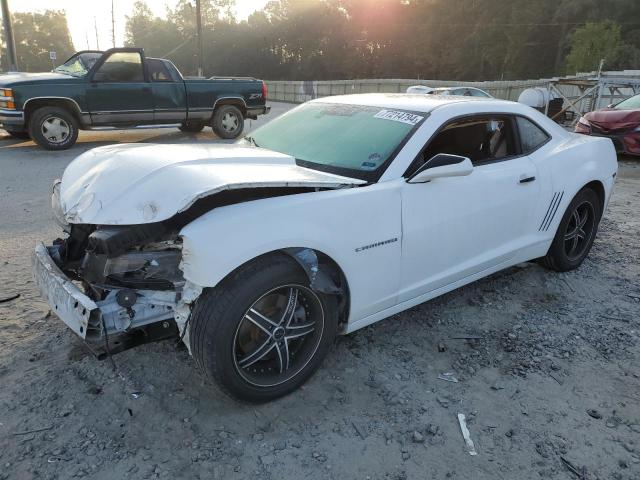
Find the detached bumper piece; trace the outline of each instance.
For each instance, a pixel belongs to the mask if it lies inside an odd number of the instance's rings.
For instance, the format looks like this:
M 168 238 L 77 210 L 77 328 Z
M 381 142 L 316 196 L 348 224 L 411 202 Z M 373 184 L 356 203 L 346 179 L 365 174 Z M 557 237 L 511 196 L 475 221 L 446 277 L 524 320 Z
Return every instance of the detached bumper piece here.
M 103 300 L 94 301 L 85 294 L 58 266 L 54 260 L 57 254 L 56 247 L 46 247 L 41 243 L 36 246 L 33 256 L 33 271 L 36 283 L 42 295 L 46 299 L 52 310 L 72 331 L 82 339 L 96 356 L 101 359 L 110 354 L 117 353 L 142 344 L 179 336 L 178 329 L 173 318 L 179 295 L 174 291 L 135 290 L 124 288 L 110 290 Z M 108 337 L 109 349 L 107 353 L 105 337 Z

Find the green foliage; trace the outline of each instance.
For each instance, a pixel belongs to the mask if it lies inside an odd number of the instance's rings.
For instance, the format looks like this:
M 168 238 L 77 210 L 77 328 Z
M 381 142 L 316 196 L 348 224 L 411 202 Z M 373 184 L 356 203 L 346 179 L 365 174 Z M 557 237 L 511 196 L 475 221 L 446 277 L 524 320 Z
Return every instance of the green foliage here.
M 567 67 L 570 72 L 587 71 L 597 70 L 600 60 L 603 59 L 612 61 L 618 57 L 620 50 L 623 46 L 621 38 L 621 30 L 620 26 L 610 21 L 606 21 L 595 23 L 589 23 L 575 30 L 571 36 L 571 50 L 567 58 Z
M 638 68 L 640 61 L 640 0 L 271 0 L 262 11 L 254 13 L 245 21 L 237 21 L 232 14 L 234 0 L 202 0 L 204 75 L 251 75 L 263 78 L 308 80 L 366 78 L 418 78 L 463 80 L 521 79 L 547 77 L 597 68 L 600 58 L 606 58 L 607 69 Z M 197 52 L 194 0 L 174 0 L 164 18 L 155 17 L 144 1 L 137 1 L 126 25 L 126 45 L 143 47 L 149 56 L 170 58 L 186 75 L 196 74 Z M 14 27 L 21 70 L 50 70 L 48 51 L 55 48 L 61 61 L 72 49 L 64 12 L 46 12 L 42 14 L 15 14 Z
M 74 53 L 74 49 L 67 23 L 65 11 L 56 11 L 48 10 L 42 13 L 13 13 L 13 26 L 18 66 L 21 71 L 48 71 L 52 69 L 52 65 L 49 55 L 49 51 L 55 51 L 57 55 L 56 65 L 60 64 Z M 2 56 L 2 69 L 6 71 L 8 58 Z

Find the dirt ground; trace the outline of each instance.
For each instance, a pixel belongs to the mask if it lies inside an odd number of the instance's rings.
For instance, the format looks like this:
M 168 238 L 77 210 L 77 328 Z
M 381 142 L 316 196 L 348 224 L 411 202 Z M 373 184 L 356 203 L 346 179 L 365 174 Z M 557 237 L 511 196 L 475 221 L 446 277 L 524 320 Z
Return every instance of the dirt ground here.
M 211 132 L 189 136 L 175 131 L 81 133 L 81 143 L 71 151 L 52 153 L 0 136 L 0 299 L 20 293 L 20 298 L 0 304 L 0 479 L 183 479 L 277 478 L 342 479 L 640 479 L 640 160 L 621 159 L 617 186 L 590 256 L 578 271 L 558 275 L 531 263 L 514 267 L 338 340 L 318 373 L 302 389 L 281 400 L 263 406 L 249 406 L 229 400 L 203 379 L 184 348 L 176 348 L 172 340 L 145 346 L 115 356 L 116 369 L 92 357 L 74 335 L 48 309 L 35 290 L 30 271 L 30 253 L 37 240 L 50 241 L 60 234 L 49 213 L 50 185 L 72 158 L 88 148 L 115 141 L 214 142 Z M 456 414 L 464 413 L 478 456 L 468 455 Z M 438 375 L 452 371 L 458 383 L 438 379 Z M 275 104 L 276 113 L 289 107 Z

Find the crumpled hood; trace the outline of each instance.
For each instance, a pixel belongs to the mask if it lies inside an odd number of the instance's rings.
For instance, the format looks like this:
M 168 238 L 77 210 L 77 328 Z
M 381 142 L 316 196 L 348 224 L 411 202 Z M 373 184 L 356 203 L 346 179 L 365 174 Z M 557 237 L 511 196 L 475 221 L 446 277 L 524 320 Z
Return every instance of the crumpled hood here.
M 613 130 L 622 130 L 632 128 L 640 125 L 640 110 L 619 110 L 611 108 L 600 110 L 588 113 L 584 116 L 586 120 L 606 131 Z
M 61 207 L 68 223 L 78 223 L 108 225 L 129 225 L 149 223 L 165 220 L 186 209 L 198 199 L 229 189 L 291 186 L 335 188 L 366 183 L 362 180 L 345 177 L 297 166 L 293 157 L 265 149 L 238 145 L 178 145 L 123 144 L 96 148 L 77 157 L 65 170 L 60 188 Z

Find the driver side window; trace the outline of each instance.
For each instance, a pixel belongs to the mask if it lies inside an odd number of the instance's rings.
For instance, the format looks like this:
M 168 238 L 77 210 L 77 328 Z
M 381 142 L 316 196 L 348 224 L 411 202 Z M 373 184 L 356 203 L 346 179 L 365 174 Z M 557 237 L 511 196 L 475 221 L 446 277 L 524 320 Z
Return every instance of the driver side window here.
M 127 82 L 131 83 L 144 82 L 144 77 L 142 61 L 140 54 L 136 52 L 116 52 L 111 54 L 95 73 L 93 80 L 99 82 Z
M 450 154 L 468 157 L 476 166 L 501 160 L 516 155 L 517 151 L 513 133 L 513 122 L 509 117 L 501 116 L 482 116 L 468 117 L 452 122 L 440 130 L 432 139 L 423 153 L 422 162 L 426 162 L 438 153 Z

